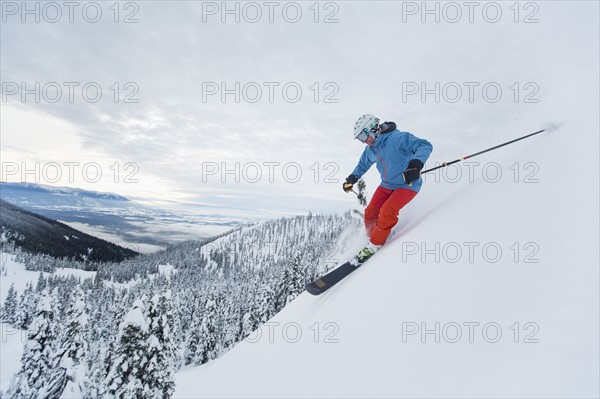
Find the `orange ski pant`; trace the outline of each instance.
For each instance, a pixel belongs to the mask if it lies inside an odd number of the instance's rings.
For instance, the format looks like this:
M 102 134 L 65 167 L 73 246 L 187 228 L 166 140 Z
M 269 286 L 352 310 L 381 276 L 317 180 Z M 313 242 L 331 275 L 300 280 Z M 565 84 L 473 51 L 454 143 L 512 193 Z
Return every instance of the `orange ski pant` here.
M 397 224 L 399 211 L 416 196 L 416 192 L 410 189 L 400 188 L 393 190 L 379 186 L 376 190 L 369 204 L 365 210 L 364 217 L 366 232 L 369 237 L 372 244 L 377 245 L 383 245 L 392 229 Z

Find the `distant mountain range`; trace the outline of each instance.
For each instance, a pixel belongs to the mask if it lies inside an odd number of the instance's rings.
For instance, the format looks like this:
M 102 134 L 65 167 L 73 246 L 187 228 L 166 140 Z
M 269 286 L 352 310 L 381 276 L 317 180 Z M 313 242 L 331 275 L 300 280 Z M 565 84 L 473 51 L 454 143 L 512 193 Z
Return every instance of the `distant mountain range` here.
M 80 260 L 88 260 L 98 262 L 104 262 L 108 261 L 119 262 L 138 255 L 138 253 L 74 229 L 64 224 L 18 207 L 0 199 L 0 226 L 1 240 L 10 242 L 28 252 L 46 254 L 54 257 Z
M 107 193 L 68 187 L 58 187 L 46 185 L 30 183 L 14 183 L 0 182 L 0 196 L 7 197 L 26 202 L 31 201 L 33 202 L 52 199 L 51 203 L 55 205 L 62 202 L 65 205 L 73 206 L 78 203 L 84 205 L 86 200 L 99 200 L 120 201 L 129 202 L 129 199 L 119 195 L 111 193 Z
M 26 209 L 32 210 L 45 216 L 56 218 L 57 214 L 53 211 L 60 211 L 80 209 L 92 210 L 92 208 L 97 209 L 132 208 L 136 206 L 128 199 L 122 196 L 111 193 L 106 193 L 66 187 L 57 187 L 45 185 L 29 183 L 10 183 L 0 182 L 0 198 L 11 203 Z
M 202 240 L 232 229 L 252 224 L 253 219 L 227 215 L 228 210 L 216 208 L 210 209 L 200 208 L 202 213 L 194 213 L 179 211 L 167 211 L 150 207 L 116 194 L 99 192 L 67 187 L 59 187 L 30 183 L 12 183 L 0 182 L 0 199 L 27 210 L 64 223 L 89 234 L 140 252 L 151 252 L 164 248 L 169 245 L 190 240 Z

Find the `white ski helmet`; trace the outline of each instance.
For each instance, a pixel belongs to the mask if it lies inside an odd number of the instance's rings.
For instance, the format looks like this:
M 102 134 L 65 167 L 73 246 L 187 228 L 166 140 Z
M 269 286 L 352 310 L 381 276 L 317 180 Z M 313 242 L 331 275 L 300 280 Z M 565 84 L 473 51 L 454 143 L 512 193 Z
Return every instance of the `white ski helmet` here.
M 366 141 L 369 135 L 375 139 L 377 138 L 380 132 L 379 122 L 380 120 L 371 114 L 364 114 L 357 120 L 354 126 L 354 138 L 359 140 L 362 142 Z

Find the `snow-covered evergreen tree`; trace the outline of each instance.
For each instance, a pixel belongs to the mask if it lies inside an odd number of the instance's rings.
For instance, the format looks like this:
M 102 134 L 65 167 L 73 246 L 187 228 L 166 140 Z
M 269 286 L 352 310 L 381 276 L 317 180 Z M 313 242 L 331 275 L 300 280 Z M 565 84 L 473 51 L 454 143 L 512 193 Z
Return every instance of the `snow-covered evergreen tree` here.
M 242 336 L 243 332 L 243 312 L 244 310 L 239 301 L 242 300 L 239 288 L 232 288 L 228 290 L 229 295 L 223 297 L 222 305 L 221 306 L 223 310 L 223 333 L 222 344 L 223 350 L 227 351 L 243 338 Z
M 54 339 L 51 345 L 53 353 L 52 369 L 48 373 L 46 377 L 47 383 L 44 389 L 44 396 L 39 396 L 50 399 L 60 398 L 65 388 L 67 380 L 66 375 L 66 369 L 60 366 L 56 361 L 56 356 L 58 347 L 58 343 L 61 332 L 61 313 L 59 303 L 61 295 L 58 287 L 54 287 L 50 296 L 50 305 L 52 309 L 51 314 L 52 312 L 53 317 L 51 325 L 52 331 L 51 333 Z M 55 281 L 52 285 L 56 285 Z M 47 287 L 51 287 L 50 283 Z
M 57 365 L 65 370 L 64 376 L 67 394 L 69 396 L 84 396 L 88 383 L 86 373 L 86 364 L 85 359 L 88 349 L 88 344 L 86 338 L 86 333 L 88 322 L 85 307 L 85 299 L 84 294 L 80 287 L 76 287 L 73 292 L 71 302 L 66 314 L 66 321 L 64 330 L 60 337 L 60 341 L 55 359 Z
M 283 306 L 287 305 L 290 302 L 297 296 L 304 291 L 304 286 L 306 282 L 305 268 L 302 262 L 302 258 L 300 255 L 296 255 L 291 261 L 289 266 L 285 268 L 282 281 L 281 287 L 280 300 Z
M 8 396 L 15 399 L 52 398 L 58 398 L 63 391 L 56 384 L 56 371 L 53 366 L 54 346 L 56 338 L 55 307 L 51 297 L 45 289 L 38 304 L 37 311 L 31 327 L 22 357 L 21 368 L 15 377 L 14 384 L 9 388 Z
M 218 310 L 215 293 L 211 293 L 206 301 L 203 317 L 200 326 L 200 343 L 198 353 L 197 364 L 202 364 L 216 358 L 219 353 L 219 347 Z
M 262 283 L 256 282 L 254 287 L 248 300 L 249 304 L 242 318 L 242 338 L 245 338 L 253 332 L 262 324 L 270 319 L 274 313 L 274 311 L 276 300 L 274 290 L 269 282 Z
M 148 316 L 149 326 L 148 348 L 147 351 L 148 362 L 145 369 L 146 393 L 148 397 L 168 399 L 172 396 L 174 389 L 174 377 L 177 352 L 174 339 L 174 319 L 170 301 L 171 297 L 171 291 L 167 290 L 160 295 L 154 295 L 150 300 Z
M 1 320 L 12 325 L 16 325 L 18 319 L 17 316 L 17 309 L 18 305 L 17 298 L 17 293 L 14 288 L 14 284 L 11 284 L 7 293 L 7 296 L 4 305 L 2 309 L 2 313 Z
M 261 324 L 269 320 L 275 313 L 275 296 L 273 287 L 274 285 L 270 281 L 265 283 L 260 284 L 259 287 L 256 298 L 256 311 L 255 315 L 258 323 Z
M 90 373 L 88 377 L 89 385 L 86 389 L 85 393 L 82 397 L 85 399 L 95 399 L 105 397 L 105 384 L 104 377 L 99 368 L 94 368 Z
M 254 314 L 250 309 L 249 311 L 245 313 L 242 319 L 242 338 L 246 338 L 247 337 L 255 331 L 259 324 L 256 319 L 256 318 Z
M 117 349 L 112 367 L 106 379 L 107 394 L 109 397 L 122 398 L 145 398 L 144 394 L 145 378 L 144 374 L 148 361 L 146 354 L 147 350 L 147 342 L 149 334 L 149 328 L 145 314 L 143 301 L 137 299 L 119 327 L 119 345 Z
M 186 344 L 184 355 L 184 365 L 195 364 L 201 364 L 200 360 L 198 360 L 198 356 L 200 345 L 201 337 L 200 326 L 201 320 L 197 319 L 193 321 Z
M 43 274 L 44 273 L 40 271 L 38 278 L 38 280 L 36 286 L 36 290 L 39 294 L 40 293 L 45 289 L 46 289 L 47 283 L 47 281 Z
M 27 329 L 33 320 L 35 316 L 38 302 L 38 294 L 34 291 L 31 283 L 28 283 L 24 291 L 21 295 L 17 312 L 17 327 L 23 329 Z

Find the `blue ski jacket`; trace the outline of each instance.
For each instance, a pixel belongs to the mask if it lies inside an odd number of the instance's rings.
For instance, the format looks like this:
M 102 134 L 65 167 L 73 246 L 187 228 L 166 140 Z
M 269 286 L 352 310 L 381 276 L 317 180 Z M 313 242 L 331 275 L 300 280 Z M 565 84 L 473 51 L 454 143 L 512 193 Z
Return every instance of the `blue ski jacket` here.
M 412 182 L 410 186 L 404 182 L 403 173 L 406 169 L 410 160 L 417 159 L 425 164 L 432 151 L 433 147 L 427 140 L 419 138 L 408 132 L 403 132 L 396 129 L 390 132 L 381 133 L 376 140 L 371 146 L 366 146 L 358 163 L 352 174 L 360 178 L 369 170 L 373 163 L 377 163 L 377 168 L 381 176 L 382 181 L 381 186 L 388 189 L 394 190 L 398 188 L 406 188 L 417 192 L 421 189 L 422 183 L 422 178 Z

